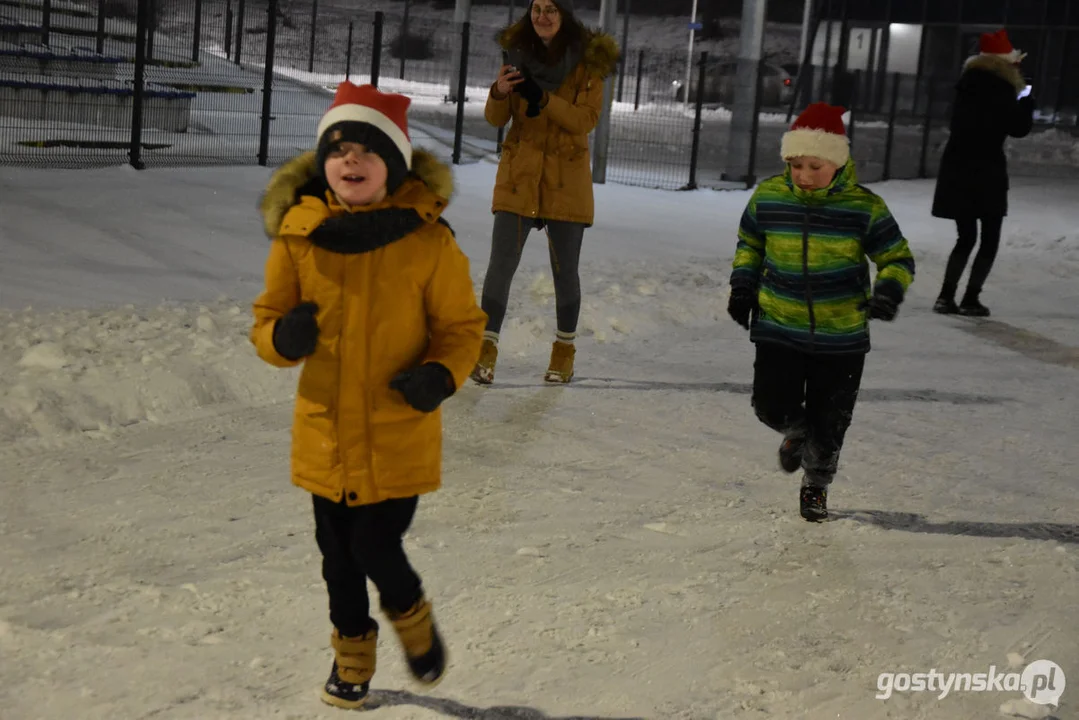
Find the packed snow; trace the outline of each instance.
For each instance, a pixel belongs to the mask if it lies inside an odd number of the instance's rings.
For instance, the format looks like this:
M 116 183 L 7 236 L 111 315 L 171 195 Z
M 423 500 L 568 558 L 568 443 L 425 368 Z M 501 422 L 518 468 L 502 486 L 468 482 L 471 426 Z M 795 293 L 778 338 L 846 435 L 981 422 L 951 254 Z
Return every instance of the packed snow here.
M 753 351 L 745 333 L 726 316 L 727 280 L 745 192 L 665 192 L 597 185 L 597 224 L 587 232 L 582 267 L 584 299 L 575 383 L 553 388 L 541 382 L 554 330 L 553 288 L 543 236 L 533 232 L 515 284 L 495 386 L 466 386 L 446 404 L 444 488 L 424 498 L 406 546 L 426 585 L 451 653 L 451 672 L 435 691 L 414 687 L 385 622 L 370 714 L 371 718 L 610 719 L 1076 717 L 1079 598 L 1077 380 L 1079 369 L 1079 183 L 1015 178 L 1000 257 L 983 298 L 995 314 L 983 322 L 930 313 L 954 231 L 930 216 L 931 181 L 873 184 L 894 211 L 917 256 L 917 277 L 896 323 L 873 325 L 873 348 L 830 502 L 837 519 L 813 526 L 797 516 L 797 480 L 777 470 L 777 437 L 758 423 L 749 404 Z M 289 424 L 296 371 L 277 371 L 257 360 L 246 336 L 268 246 L 254 208 L 270 171 L 263 168 L 53 171 L 0 167 L 0 713 L 3 718 L 335 718 L 343 713 L 320 704 L 316 692 L 330 668 L 329 625 L 308 496 L 288 481 Z M 1072 676 L 1058 707 L 1031 704 L 1020 692 L 901 693 L 878 701 L 878 675 L 887 672 L 1012 672 L 1044 657 Z M 456 167 L 458 190 L 448 214 L 480 287 L 488 258 L 493 164 Z

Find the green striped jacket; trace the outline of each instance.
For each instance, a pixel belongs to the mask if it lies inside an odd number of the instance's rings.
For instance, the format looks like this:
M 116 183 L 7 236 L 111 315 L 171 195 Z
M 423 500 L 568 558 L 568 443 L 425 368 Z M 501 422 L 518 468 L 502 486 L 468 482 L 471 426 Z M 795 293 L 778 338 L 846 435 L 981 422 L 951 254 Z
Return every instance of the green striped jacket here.
M 867 314 L 860 306 L 874 292 L 885 294 L 900 302 L 914 277 L 914 259 L 907 242 L 882 198 L 858 184 L 853 161 L 844 166 L 828 189 L 806 191 L 794 185 L 789 166 L 784 174 L 762 181 L 742 215 L 730 284 L 732 288 L 747 287 L 757 290 L 759 306 L 751 326 L 751 341 L 778 343 L 810 353 L 866 353 L 870 348 Z M 877 267 L 877 279 L 871 288 L 867 256 Z

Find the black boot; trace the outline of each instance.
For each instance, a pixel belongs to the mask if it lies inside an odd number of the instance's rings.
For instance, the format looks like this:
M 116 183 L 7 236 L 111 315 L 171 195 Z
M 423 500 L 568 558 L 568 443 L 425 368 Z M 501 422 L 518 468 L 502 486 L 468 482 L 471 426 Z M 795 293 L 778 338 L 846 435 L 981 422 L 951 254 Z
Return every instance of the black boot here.
M 366 682 L 355 684 L 342 681 L 339 675 L 337 663 L 334 662 L 330 675 L 324 686 L 321 697 L 324 702 L 333 706 L 345 709 L 356 709 L 363 706 L 368 696 L 370 683 Z
M 780 446 L 778 454 L 781 468 L 787 473 L 793 473 L 801 468 L 805 445 L 806 440 L 804 432 L 798 432 L 786 436 Z
M 964 316 L 973 317 L 988 317 L 990 313 L 989 309 L 978 301 L 978 293 L 967 292 L 959 306 L 959 313 Z
M 808 486 L 803 486 L 800 491 L 800 514 L 806 520 L 812 522 L 821 522 L 828 519 L 827 502 L 827 489 L 822 487 Z
M 955 302 L 954 298 L 942 295 L 936 300 L 933 309 L 934 312 L 940 314 L 955 314 L 959 312 L 959 307 Z

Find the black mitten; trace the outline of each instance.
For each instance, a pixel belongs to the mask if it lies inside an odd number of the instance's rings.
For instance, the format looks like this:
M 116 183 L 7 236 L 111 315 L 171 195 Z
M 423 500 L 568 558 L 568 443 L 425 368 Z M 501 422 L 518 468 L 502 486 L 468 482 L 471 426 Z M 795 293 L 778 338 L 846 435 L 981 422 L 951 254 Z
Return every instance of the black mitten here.
M 758 308 L 757 291 L 753 288 L 742 286 L 732 289 L 728 305 L 728 313 L 735 322 L 748 330 L 751 314 Z
M 278 354 L 291 361 L 296 361 L 314 353 L 319 335 L 319 329 L 315 316 L 319 308 L 314 302 L 304 302 L 292 309 L 276 321 L 273 333 L 273 345 Z
M 391 388 L 402 393 L 406 402 L 416 410 L 427 413 L 433 412 L 443 401 L 454 393 L 456 388 L 450 371 L 440 363 L 430 362 L 413 369 L 399 373 L 390 383 Z
M 870 319 L 877 319 L 886 321 L 890 321 L 894 320 L 898 312 L 898 303 L 890 296 L 878 293 L 874 293 L 871 297 L 863 302 L 858 308 L 862 310 L 866 310 Z
M 526 111 L 526 116 L 531 118 L 536 117 L 540 114 L 540 105 L 543 99 L 544 91 L 532 77 L 526 76 L 524 80 L 515 87 L 513 91 L 520 94 L 527 104 Z

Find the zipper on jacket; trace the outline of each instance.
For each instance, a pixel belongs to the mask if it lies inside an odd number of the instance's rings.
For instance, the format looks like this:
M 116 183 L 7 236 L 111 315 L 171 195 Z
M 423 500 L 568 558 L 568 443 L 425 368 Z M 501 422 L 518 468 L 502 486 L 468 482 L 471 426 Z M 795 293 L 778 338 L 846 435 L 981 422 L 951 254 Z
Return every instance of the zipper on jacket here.
M 364 393 L 366 405 L 365 411 L 366 439 L 368 454 L 368 481 L 372 486 L 375 481 L 374 452 L 372 426 L 372 417 L 374 409 L 371 386 L 371 331 L 372 327 L 371 320 L 373 297 L 367 297 L 364 333 L 365 338 L 364 349 Z M 373 253 L 368 253 L 368 269 L 367 286 L 369 291 L 375 287 L 375 264 L 378 256 Z
M 804 215 L 802 240 L 803 262 L 803 274 L 804 278 L 810 327 L 811 345 L 812 350 L 813 337 L 815 333 L 815 314 L 813 304 L 812 290 L 810 280 L 808 260 L 808 246 L 810 223 L 810 208 L 808 205 Z

